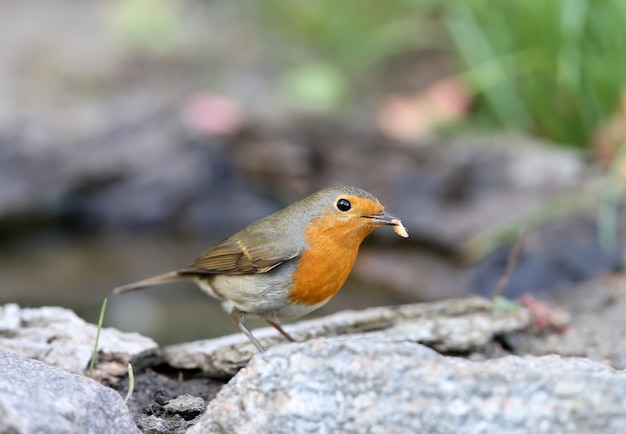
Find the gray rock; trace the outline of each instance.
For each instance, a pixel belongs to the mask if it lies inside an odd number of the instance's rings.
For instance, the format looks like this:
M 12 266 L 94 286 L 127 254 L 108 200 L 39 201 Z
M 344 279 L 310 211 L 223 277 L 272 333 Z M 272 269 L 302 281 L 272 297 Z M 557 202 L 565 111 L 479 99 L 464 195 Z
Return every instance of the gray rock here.
M 139 432 L 121 397 L 114 391 L 81 375 L 70 374 L 40 362 L 28 359 L 7 351 L 0 350 L 0 416 L 0 433 L 29 434 L 92 433 L 105 434 L 134 433 Z
M 169 412 L 182 415 L 186 419 L 192 418 L 205 411 L 206 405 L 204 399 L 187 394 L 184 394 L 169 401 L 164 407 Z
M 96 337 L 97 327 L 84 321 L 70 310 L 58 307 L 25 308 L 21 309 L 15 304 L 0 305 L 0 349 L 11 351 L 23 356 L 38 360 L 72 373 L 84 373 L 90 361 Z M 95 367 L 99 369 L 98 376 L 119 375 L 126 372 L 127 364 L 138 358 L 158 353 L 158 346 L 153 340 L 135 333 L 124 333 L 112 328 L 103 328 L 100 335 L 98 351 L 100 363 Z
M 502 312 L 495 309 L 491 301 L 480 297 L 469 297 L 432 303 L 423 303 L 371 308 L 360 311 L 344 311 L 321 318 L 299 322 L 285 327 L 286 331 L 297 340 L 303 341 L 315 338 L 352 334 L 367 333 L 371 337 L 386 340 L 404 340 L 426 343 L 442 352 L 465 352 L 484 345 L 493 340 L 494 336 L 525 329 L 530 323 L 529 312 L 522 308 L 515 312 Z M 200 369 L 215 378 L 229 378 L 245 365 L 250 357 L 258 353 L 244 335 L 240 333 L 215 339 L 192 342 L 168 346 L 163 349 L 163 356 L 169 365 L 182 369 Z M 286 342 L 273 328 L 254 329 L 254 335 L 266 348 Z
M 617 369 L 626 369 L 626 341 L 623 334 L 626 329 L 626 288 L 621 278 L 613 279 L 601 278 L 594 282 L 576 287 L 565 287 L 551 294 L 544 295 L 546 303 L 553 311 L 556 309 L 568 312 L 571 318 L 571 324 L 559 335 L 542 335 L 530 334 L 515 340 L 514 344 L 518 352 L 536 355 L 556 354 L 588 358 L 611 366 Z
M 617 433 L 626 431 L 626 415 L 623 404 L 626 397 L 626 374 L 590 360 L 554 356 L 538 357 L 508 357 L 480 362 L 442 356 L 418 344 L 402 341 L 388 341 L 362 336 L 334 338 L 271 348 L 267 353 L 255 355 L 249 365 L 231 380 L 211 403 L 196 425 L 188 430 L 188 434 L 233 432 L 312 433 L 353 432 L 386 433 L 424 432 L 431 433 L 486 433 L 490 432 L 527 433 L 581 432 L 588 433 Z
M 170 420 L 166 420 L 158 417 L 154 415 L 143 417 L 138 418 L 138 424 L 140 428 L 143 433 L 158 434 L 162 433 L 165 434 L 177 434 L 185 431 L 178 429 L 183 424 L 181 422 Z M 182 417 L 176 416 L 182 421 Z

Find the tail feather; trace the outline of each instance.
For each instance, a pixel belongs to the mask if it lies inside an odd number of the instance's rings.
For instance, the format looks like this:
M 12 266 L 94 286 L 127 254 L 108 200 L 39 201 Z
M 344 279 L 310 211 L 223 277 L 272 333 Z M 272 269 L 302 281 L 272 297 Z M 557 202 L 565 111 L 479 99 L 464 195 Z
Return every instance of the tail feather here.
M 173 271 L 145 279 L 115 288 L 113 291 L 114 294 L 117 294 L 129 291 L 141 289 L 143 288 L 161 284 L 184 278 L 177 271 Z

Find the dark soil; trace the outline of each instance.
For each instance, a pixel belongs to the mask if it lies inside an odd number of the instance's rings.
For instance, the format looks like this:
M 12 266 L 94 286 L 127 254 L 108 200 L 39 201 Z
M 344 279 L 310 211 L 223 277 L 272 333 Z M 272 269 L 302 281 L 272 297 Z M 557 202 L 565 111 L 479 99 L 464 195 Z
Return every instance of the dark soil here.
M 173 370 L 165 365 L 143 367 L 134 373 L 134 391 L 126 403 L 138 426 L 145 433 L 183 433 L 194 424 L 195 419 L 201 415 L 202 411 L 193 410 L 183 408 L 175 412 L 165 407 L 173 399 L 186 394 L 196 397 L 200 397 L 208 404 L 217 394 L 224 382 L 207 378 L 197 372 Z M 126 397 L 129 385 L 128 376 L 110 386 L 119 393 L 122 397 Z

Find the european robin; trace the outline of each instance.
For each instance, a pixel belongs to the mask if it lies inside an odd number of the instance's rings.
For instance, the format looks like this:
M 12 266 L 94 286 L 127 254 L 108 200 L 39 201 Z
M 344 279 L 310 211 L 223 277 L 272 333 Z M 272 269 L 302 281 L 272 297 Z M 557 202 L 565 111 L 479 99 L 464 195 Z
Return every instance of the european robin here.
M 260 317 L 275 328 L 289 341 L 295 341 L 279 325 L 280 320 L 300 317 L 324 305 L 336 294 L 350 273 L 362 242 L 375 228 L 385 225 L 393 226 L 396 233 L 404 237 L 409 236 L 400 220 L 388 213 L 372 194 L 353 186 L 324 189 L 271 215 L 257 221 L 201 254 L 187 267 L 116 288 L 114 292 L 119 293 L 181 279 L 193 280 L 203 290 L 220 301 L 238 327 L 259 351 L 266 351 L 244 323 L 246 315 Z

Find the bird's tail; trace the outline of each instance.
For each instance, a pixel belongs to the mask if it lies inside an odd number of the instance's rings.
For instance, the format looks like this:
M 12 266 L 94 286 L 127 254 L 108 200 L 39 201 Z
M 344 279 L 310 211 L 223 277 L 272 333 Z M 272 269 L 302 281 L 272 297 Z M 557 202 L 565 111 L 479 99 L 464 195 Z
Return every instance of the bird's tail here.
M 129 291 L 140 289 L 147 287 L 161 284 L 169 282 L 183 278 L 177 271 L 173 271 L 145 279 L 115 288 L 113 291 L 114 294 L 117 294 Z

